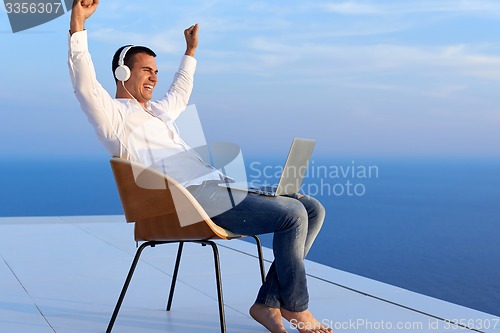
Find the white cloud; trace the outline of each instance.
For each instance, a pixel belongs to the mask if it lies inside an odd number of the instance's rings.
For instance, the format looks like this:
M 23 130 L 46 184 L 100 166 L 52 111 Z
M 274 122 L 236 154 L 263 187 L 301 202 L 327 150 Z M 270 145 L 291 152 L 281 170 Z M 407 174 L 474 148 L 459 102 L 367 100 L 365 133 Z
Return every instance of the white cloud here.
M 345 72 L 357 73 L 386 72 L 393 72 L 403 74 L 414 73 L 418 76 L 432 75 L 437 73 L 469 76 L 500 81 L 500 56 L 492 56 L 481 53 L 481 47 L 472 45 L 427 46 L 383 44 L 369 45 L 327 45 L 304 43 L 289 43 L 263 38 L 253 39 L 249 45 L 250 49 L 261 55 L 258 59 L 274 59 L 274 56 L 281 56 L 281 62 L 263 61 L 261 65 L 265 67 L 286 68 L 288 74 L 294 73 L 303 76 L 313 75 L 317 77 Z M 288 56 L 282 57 L 283 53 Z
M 346 1 L 348 2 L 328 3 L 321 5 L 326 11 L 349 15 L 355 15 L 376 14 L 380 14 L 384 13 L 383 8 L 379 7 L 369 4 L 361 3 L 353 1 Z
M 119 44 L 145 45 L 151 48 L 156 52 L 167 54 L 178 54 L 183 47 L 183 37 L 181 37 L 181 31 L 170 29 L 166 31 L 148 34 L 140 33 L 132 33 L 125 31 L 118 31 L 112 28 L 105 28 L 101 29 L 94 29 L 89 32 L 91 38 L 101 41 L 112 42 Z
M 346 15 L 396 15 L 416 13 L 437 13 L 441 12 L 469 14 L 482 13 L 490 15 L 493 14 L 500 14 L 500 2 L 489 0 L 431 0 L 420 0 L 388 1 L 356 1 L 333 2 L 329 2 L 318 5 L 326 11 Z
M 431 90 L 428 94 L 429 96 L 441 98 L 451 98 L 456 96 L 460 93 L 464 92 L 467 88 L 467 86 L 463 85 L 450 84 L 446 84 L 446 85 L 437 86 L 432 89 Z
M 414 2 L 406 6 L 401 6 L 401 11 L 412 12 L 460 12 L 464 14 L 468 14 L 481 12 L 487 14 L 500 13 L 500 4 L 498 1 L 484 0 L 450 0 L 446 1 L 422 1 Z

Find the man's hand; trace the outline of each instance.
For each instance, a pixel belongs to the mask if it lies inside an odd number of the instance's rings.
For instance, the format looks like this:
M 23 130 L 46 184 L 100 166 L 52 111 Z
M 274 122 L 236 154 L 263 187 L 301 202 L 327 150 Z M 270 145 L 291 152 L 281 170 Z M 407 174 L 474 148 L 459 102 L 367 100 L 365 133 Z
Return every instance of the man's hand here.
M 194 57 L 195 52 L 198 45 L 198 24 L 196 24 L 184 30 L 184 34 L 186 41 L 187 46 L 185 54 L 186 55 Z
M 84 24 L 87 19 L 94 13 L 99 3 L 99 0 L 74 0 L 73 3 L 71 16 L 70 27 L 70 33 L 72 34 L 75 32 L 84 30 Z

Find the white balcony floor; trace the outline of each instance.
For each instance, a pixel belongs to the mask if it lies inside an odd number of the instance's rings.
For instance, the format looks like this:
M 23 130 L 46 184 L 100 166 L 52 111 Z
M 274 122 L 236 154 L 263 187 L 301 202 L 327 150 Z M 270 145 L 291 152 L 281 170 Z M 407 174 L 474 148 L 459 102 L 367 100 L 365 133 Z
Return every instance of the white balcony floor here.
M 136 250 L 133 240 L 133 225 L 124 223 L 124 216 L 74 216 L 70 217 L 42 217 L 0 218 L 0 332 L 45 333 L 76 333 L 105 332 L 109 320 Z M 476 328 L 481 332 L 500 332 L 500 321 L 497 317 L 308 261 L 307 266 L 311 309 L 318 319 L 337 328 L 337 332 L 474 332 L 464 327 L 450 324 L 441 319 L 457 319 Z M 165 309 L 177 245 L 170 244 L 145 249 L 113 329 L 114 333 L 199 332 L 220 332 L 212 254 L 210 248 L 194 244 L 185 244 L 172 309 L 169 313 Z M 267 332 L 248 315 L 248 309 L 254 300 L 260 281 L 255 245 L 247 242 L 235 240 L 219 242 L 227 328 L 227 332 Z M 264 249 L 265 259 L 272 260 L 272 250 Z M 286 323 L 289 332 L 297 332 Z

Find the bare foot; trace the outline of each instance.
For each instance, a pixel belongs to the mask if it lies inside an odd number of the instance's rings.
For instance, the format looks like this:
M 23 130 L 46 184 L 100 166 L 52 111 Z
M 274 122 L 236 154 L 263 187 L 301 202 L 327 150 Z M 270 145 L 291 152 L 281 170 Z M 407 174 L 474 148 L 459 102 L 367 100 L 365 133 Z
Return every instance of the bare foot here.
M 312 314 L 309 310 L 307 310 L 300 312 L 292 312 L 281 308 L 280 311 L 283 317 L 290 322 L 292 326 L 302 333 L 332 333 L 333 331 L 332 329 L 320 323 Z
M 277 308 L 272 308 L 267 306 L 263 304 L 259 304 L 255 303 L 249 310 L 250 315 L 258 322 L 268 329 L 271 333 L 287 333 L 287 332 L 283 324 L 281 311 Z

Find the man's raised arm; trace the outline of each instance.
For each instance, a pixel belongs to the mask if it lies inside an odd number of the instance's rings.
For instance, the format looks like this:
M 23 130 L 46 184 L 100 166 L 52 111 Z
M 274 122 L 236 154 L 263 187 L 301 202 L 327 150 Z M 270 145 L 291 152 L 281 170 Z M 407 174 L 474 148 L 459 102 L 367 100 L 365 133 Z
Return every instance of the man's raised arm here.
M 197 62 L 194 57 L 198 44 L 198 35 L 199 25 L 195 24 L 184 30 L 184 35 L 186 43 L 186 50 L 178 70 L 175 75 L 172 83 L 168 91 L 164 97 L 157 101 L 168 114 L 171 120 L 175 120 L 186 107 L 188 103 L 193 88 L 194 74 Z
M 96 131 L 99 138 L 105 145 L 107 149 L 112 155 L 121 156 L 120 146 L 118 142 L 117 132 L 122 118 L 120 111 L 113 102 L 113 99 L 97 80 L 91 57 L 88 51 L 87 32 L 84 28 L 85 21 L 95 12 L 99 2 L 98 0 L 77 0 L 73 2 L 73 7 L 71 15 L 68 60 L 69 71 L 74 91 L 82 109 L 90 122 Z
M 189 56 L 194 57 L 195 52 L 198 45 L 198 28 L 199 28 L 198 24 L 196 24 L 184 30 L 184 33 L 186 41 L 186 50 L 185 55 Z
M 70 24 L 70 34 L 80 31 L 84 30 L 84 24 L 87 19 L 94 13 L 99 3 L 99 0 L 75 0 L 73 3 Z

